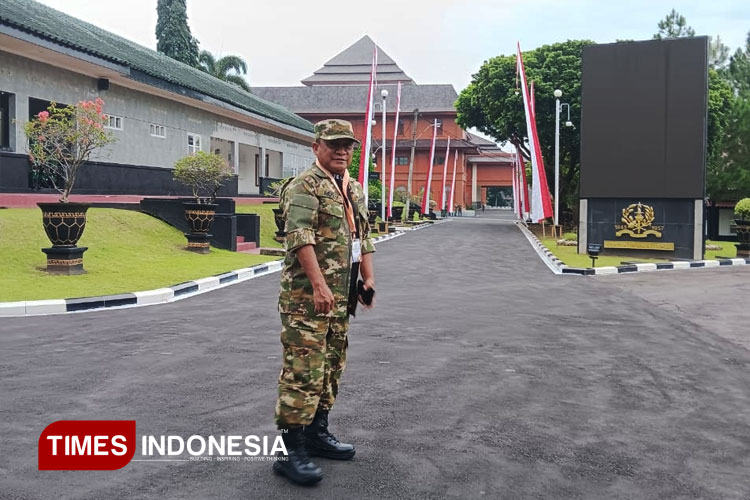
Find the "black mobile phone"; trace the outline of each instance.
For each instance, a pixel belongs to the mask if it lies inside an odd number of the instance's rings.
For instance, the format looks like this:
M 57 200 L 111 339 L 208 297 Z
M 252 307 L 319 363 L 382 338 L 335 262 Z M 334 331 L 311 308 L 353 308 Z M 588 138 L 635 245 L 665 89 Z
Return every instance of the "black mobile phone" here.
M 371 305 L 375 292 L 374 288 L 366 289 L 364 288 L 364 284 L 363 280 L 358 280 L 358 295 L 361 296 L 363 301 L 365 305 Z

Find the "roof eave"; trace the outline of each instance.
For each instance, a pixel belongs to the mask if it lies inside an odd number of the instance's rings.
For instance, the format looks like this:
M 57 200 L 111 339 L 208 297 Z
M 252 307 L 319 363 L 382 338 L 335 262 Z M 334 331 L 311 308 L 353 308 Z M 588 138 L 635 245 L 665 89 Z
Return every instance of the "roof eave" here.
M 306 130 L 233 105 L 204 93 L 148 74 L 97 56 L 85 51 L 51 41 L 0 21 L 0 45 L 4 51 L 39 62 L 94 78 L 108 78 L 113 82 L 129 88 L 136 88 L 126 82 L 136 82 L 168 93 L 162 97 L 178 100 L 184 104 L 204 108 L 206 106 L 196 106 L 190 102 L 182 99 L 175 99 L 170 96 L 181 96 L 190 100 L 206 103 L 213 107 L 222 109 L 245 116 L 253 121 L 255 126 L 271 128 L 282 133 L 305 141 L 314 137 L 312 130 Z M 136 90 L 152 93 L 141 87 Z M 31 50 L 34 46 L 43 50 Z

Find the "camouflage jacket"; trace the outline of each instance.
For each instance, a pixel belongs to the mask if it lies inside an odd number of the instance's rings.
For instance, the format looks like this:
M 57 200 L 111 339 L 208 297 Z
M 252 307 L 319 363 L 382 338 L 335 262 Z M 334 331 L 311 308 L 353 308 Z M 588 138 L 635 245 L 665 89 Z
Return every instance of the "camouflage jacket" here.
M 352 238 L 344 207 L 343 198 L 331 179 L 315 163 L 311 168 L 300 174 L 285 187 L 281 195 L 280 203 L 285 221 L 286 243 L 286 255 L 282 271 L 279 301 L 279 312 L 312 316 L 346 317 L 351 270 L 351 256 Z M 325 314 L 315 314 L 312 285 L 303 270 L 296 254 L 296 249 L 312 243 L 322 273 L 334 296 L 335 304 L 331 312 Z M 362 239 L 362 255 L 375 251 L 370 235 L 370 229 L 362 186 L 351 178 L 349 183 L 351 198 Z

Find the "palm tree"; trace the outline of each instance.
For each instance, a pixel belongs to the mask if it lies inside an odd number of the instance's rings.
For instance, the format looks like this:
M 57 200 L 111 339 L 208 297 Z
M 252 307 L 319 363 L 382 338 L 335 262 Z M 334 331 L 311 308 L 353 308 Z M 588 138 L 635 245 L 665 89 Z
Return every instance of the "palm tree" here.
M 247 74 L 247 64 L 241 57 L 232 55 L 224 56 L 218 59 L 208 51 L 202 50 L 199 56 L 199 69 L 206 72 L 219 79 L 231 83 L 240 87 L 244 90 L 250 92 L 250 88 L 247 82 L 241 75 Z

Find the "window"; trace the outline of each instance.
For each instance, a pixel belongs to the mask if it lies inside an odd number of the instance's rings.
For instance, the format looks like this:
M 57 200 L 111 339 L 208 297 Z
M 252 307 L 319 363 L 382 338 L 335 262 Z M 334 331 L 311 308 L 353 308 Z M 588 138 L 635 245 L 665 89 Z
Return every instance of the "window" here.
M 10 127 L 10 94 L 4 92 L 0 92 L 0 149 L 10 149 L 10 135 L 9 131 Z
M 269 165 L 269 154 L 266 154 L 265 157 L 265 177 L 269 177 L 270 168 Z
M 123 130 L 123 118 L 119 116 L 111 115 L 107 115 L 107 123 L 104 128 L 107 128 L 117 130 Z
M 410 161 L 408 160 L 410 160 L 408 156 L 398 156 L 397 159 L 397 165 L 408 165 Z
M 152 137 L 165 138 L 166 138 L 166 130 L 164 126 L 162 125 L 154 124 L 150 124 L 150 134 Z
M 444 133 L 443 132 L 443 123 L 441 119 L 437 119 L 436 122 L 437 133 L 440 134 Z
M 196 134 L 188 134 L 188 154 L 193 155 L 201 150 L 201 136 Z
M 404 135 L 405 133 L 405 124 L 404 119 L 399 118 L 398 125 L 397 135 Z
M 434 165 L 443 165 L 445 161 L 445 156 L 440 156 L 436 155 L 433 162 Z

